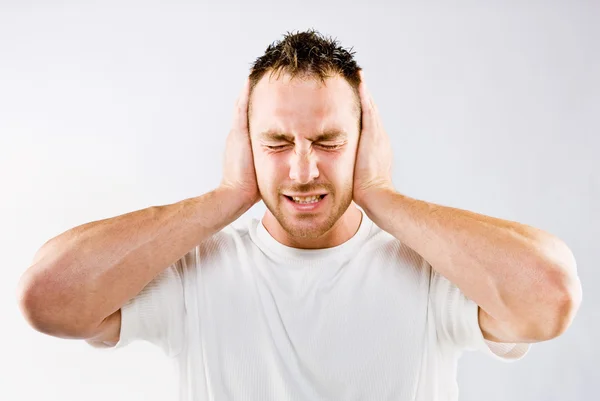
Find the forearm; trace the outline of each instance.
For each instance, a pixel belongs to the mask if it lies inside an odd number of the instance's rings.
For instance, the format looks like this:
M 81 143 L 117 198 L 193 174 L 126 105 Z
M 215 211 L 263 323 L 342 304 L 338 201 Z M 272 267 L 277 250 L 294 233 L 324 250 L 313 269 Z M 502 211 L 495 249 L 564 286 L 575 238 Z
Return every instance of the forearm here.
M 534 321 L 548 321 L 556 316 L 556 307 L 570 290 L 574 290 L 575 264 L 572 253 L 562 241 L 541 230 L 518 223 L 477 214 L 469 211 L 446 207 L 414 199 L 395 193 L 387 192 L 371 198 L 365 210 L 368 216 L 383 229 L 389 232 L 428 261 L 432 267 L 460 288 L 464 294 L 475 302 L 496 319 L 507 322 L 515 322 L 526 319 Z
M 222 188 L 201 196 L 168 205 L 152 207 L 76 227 L 56 237 L 44 245 L 37 254 L 33 264 L 23 276 L 20 285 L 22 310 L 26 311 L 28 319 L 49 334 L 82 330 L 98 322 L 118 309 L 128 300 L 137 294 L 162 271 L 208 237 L 220 230 L 243 214 L 251 205 L 243 204 L 238 196 Z

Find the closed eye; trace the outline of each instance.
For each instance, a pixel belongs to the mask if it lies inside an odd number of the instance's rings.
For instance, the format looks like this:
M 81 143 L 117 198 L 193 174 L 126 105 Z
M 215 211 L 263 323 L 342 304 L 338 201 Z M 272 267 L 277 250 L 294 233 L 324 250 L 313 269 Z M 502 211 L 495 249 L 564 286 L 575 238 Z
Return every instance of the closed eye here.
M 332 145 L 318 144 L 317 146 L 323 149 L 330 150 L 334 150 L 339 148 L 343 146 L 344 145 L 338 144 Z M 285 144 L 283 145 L 264 145 L 267 149 L 276 151 L 277 150 L 281 150 L 291 145 Z
M 265 145 L 266 148 L 270 150 L 280 150 L 288 146 L 290 145 L 274 145 L 276 146 L 270 145 Z
M 331 150 L 333 150 L 341 147 L 342 145 L 337 144 L 335 145 L 326 145 L 320 144 L 318 146 L 324 149 Z

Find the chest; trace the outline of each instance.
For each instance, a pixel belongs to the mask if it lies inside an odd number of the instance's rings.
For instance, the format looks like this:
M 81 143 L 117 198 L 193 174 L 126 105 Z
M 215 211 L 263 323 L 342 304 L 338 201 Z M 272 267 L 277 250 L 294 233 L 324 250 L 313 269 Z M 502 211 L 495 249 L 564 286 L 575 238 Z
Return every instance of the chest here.
M 208 371 L 212 386 L 221 387 L 221 391 L 232 394 L 238 392 L 253 399 L 305 400 L 334 399 L 383 399 L 388 397 L 409 398 L 417 382 L 425 344 L 427 317 L 428 280 L 423 271 L 398 263 L 376 263 L 359 259 L 344 264 L 329 266 L 321 271 L 283 270 L 282 266 L 254 265 L 250 262 L 240 266 L 238 274 L 216 269 L 203 272 L 199 298 L 202 304 L 199 309 L 202 341 L 205 349 L 203 362 Z

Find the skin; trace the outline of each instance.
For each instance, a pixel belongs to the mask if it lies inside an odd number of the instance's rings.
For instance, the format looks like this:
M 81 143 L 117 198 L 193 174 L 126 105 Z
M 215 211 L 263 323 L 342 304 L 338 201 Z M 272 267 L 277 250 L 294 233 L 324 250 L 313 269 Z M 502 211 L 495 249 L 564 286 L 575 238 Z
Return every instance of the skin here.
M 582 293 L 574 256 L 564 241 L 543 230 L 523 224 L 411 198 L 395 190 L 391 177 L 392 153 L 388 135 L 385 130 L 377 107 L 362 76 L 360 91 L 363 122 L 355 170 L 354 187 L 354 200 L 362 207 L 373 222 L 423 257 L 435 270 L 457 286 L 470 299 L 478 305 L 479 324 L 484 338 L 495 342 L 520 343 L 546 341 L 564 333 L 573 320 L 581 302 Z
M 373 222 L 419 254 L 479 306 L 479 323 L 485 339 L 501 342 L 532 342 L 548 340 L 562 334 L 571 323 L 580 305 L 582 294 L 573 254 L 563 241 L 547 232 L 522 224 L 413 199 L 396 191 L 391 181 L 392 149 L 376 106 L 361 74 L 360 95 L 361 128 L 359 133 L 353 92 L 345 81 L 338 77 L 330 78 L 324 86 L 312 80 L 264 80 L 255 88 L 250 126 L 248 121 L 249 79 L 245 84 L 235 104 L 232 127 L 227 138 L 222 180 L 218 188 L 201 196 L 158 207 L 152 207 L 76 227 L 50 240 L 37 252 L 32 264 L 19 282 L 19 305 L 29 323 L 41 332 L 64 338 L 87 338 L 91 343 L 115 345 L 120 333 L 120 307 L 144 288 L 157 274 L 198 244 L 235 220 L 263 198 L 268 207 L 262 222 L 276 239 L 284 245 L 307 248 L 324 248 L 339 245 L 354 235 L 360 223 L 360 207 Z M 309 191 L 325 191 L 329 198 L 319 213 L 301 214 L 285 207 L 281 193 Z M 274 152 L 259 134 L 268 129 L 279 129 L 292 136 L 285 141 L 286 146 Z M 321 130 L 334 128 L 347 134 L 336 149 L 327 149 L 315 137 Z
M 355 205 L 360 206 L 374 223 L 420 254 L 436 270 L 460 288 L 462 292 L 479 306 L 479 322 L 484 338 L 499 342 L 536 342 L 551 339 L 563 333 L 572 322 L 581 301 L 581 285 L 577 276 L 575 259 L 566 244 L 558 238 L 539 229 L 519 223 L 443 206 L 411 198 L 396 191 L 392 182 L 392 148 L 378 111 L 361 72 L 360 96 L 362 127 L 358 133 L 350 86 L 341 77 L 329 78 L 323 86 L 316 80 L 262 79 L 255 89 L 250 127 L 258 189 L 268 208 L 263 220 L 266 229 L 280 242 L 289 246 L 308 248 L 323 248 L 337 245 L 352 237 L 360 223 L 360 214 Z M 331 195 L 325 208 L 315 214 L 295 213 L 286 205 L 281 194 L 287 192 L 309 192 L 322 190 Z M 333 128 L 347 132 L 346 138 L 335 151 L 325 150 L 314 137 L 320 130 Z M 265 130 L 277 130 L 288 134 L 290 138 L 276 140 L 260 136 Z M 282 146 L 275 151 L 267 146 Z
M 353 175 L 359 139 L 360 110 L 354 105 L 356 96 L 348 82 L 340 76 L 328 78 L 324 84 L 314 79 L 291 78 L 288 74 L 277 79 L 266 74 L 257 84 L 253 91 L 250 124 L 250 133 L 257 181 L 261 197 L 267 208 L 262 221 L 265 227 L 274 238 L 284 245 L 299 248 L 329 248 L 345 242 L 355 234 L 361 222 L 361 212 L 353 202 Z M 316 212 L 295 211 L 283 194 L 307 194 L 316 192 L 326 193 L 322 207 Z M 319 137 L 323 132 L 334 131 L 330 137 Z

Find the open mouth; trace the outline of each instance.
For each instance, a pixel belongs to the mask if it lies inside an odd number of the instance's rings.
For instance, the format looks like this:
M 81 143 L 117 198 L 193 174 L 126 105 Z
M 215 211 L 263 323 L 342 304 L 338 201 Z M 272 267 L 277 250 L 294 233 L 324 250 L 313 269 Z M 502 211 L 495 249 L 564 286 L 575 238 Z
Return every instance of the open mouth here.
M 321 194 L 323 195 L 319 195 L 304 197 L 295 197 L 284 195 L 286 198 L 293 202 L 297 204 L 312 204 L 317 203 L 323 199 L 326 195 L 327 194 Z

